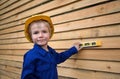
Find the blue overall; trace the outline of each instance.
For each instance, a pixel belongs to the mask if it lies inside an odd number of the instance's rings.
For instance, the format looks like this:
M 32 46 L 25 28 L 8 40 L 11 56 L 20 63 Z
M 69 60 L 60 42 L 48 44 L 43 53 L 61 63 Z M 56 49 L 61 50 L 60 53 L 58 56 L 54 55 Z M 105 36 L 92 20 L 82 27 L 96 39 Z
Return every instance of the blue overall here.
M 22 72 L 21 79 L 58 79 L 57 66 L 57 64 L 64 62 L 64 61 L 74 54 L 78 52 L 76 48 L 74 46 L 66 51 L 65 51 L 61 53 L 57 53 L 55 50 L 48 46 L 49 51 L 44 50 L 43 48 L 36 44 L 35 43 L 33 49 L 29 50 L 24 56 L 23 68 Z

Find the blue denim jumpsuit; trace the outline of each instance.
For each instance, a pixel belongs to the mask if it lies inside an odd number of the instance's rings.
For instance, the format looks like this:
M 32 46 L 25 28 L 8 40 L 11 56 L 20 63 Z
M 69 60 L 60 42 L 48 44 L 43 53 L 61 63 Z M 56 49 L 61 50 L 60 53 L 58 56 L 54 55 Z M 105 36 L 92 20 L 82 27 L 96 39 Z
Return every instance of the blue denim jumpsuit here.
M 49 51 L 44 50 L 43 48 L 36 44 L 35 43 L 33 49 L 29 50 L 24 56 L 24 59 L 22 71 L 21 79 L 58 79 L 57 66 L 57 64 L 61 63 L 65 61 L 67 59 L 72 55 L 78 52 L 76 48 L 74 46 L 66 51 L 61 53 L 57 53 L 55 50 L 48 46 Z

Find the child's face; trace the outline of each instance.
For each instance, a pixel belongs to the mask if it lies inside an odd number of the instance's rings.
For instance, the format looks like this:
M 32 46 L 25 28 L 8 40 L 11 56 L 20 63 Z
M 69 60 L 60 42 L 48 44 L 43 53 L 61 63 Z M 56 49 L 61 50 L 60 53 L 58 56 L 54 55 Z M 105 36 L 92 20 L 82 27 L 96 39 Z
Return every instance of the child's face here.
M 33 42 L 41 46 L 46 46 L 47 45 L 50 38 L 50 32 L 48 26 L 47 26 L 43 23 L 33 23 L 30 27 L 31 37 Z

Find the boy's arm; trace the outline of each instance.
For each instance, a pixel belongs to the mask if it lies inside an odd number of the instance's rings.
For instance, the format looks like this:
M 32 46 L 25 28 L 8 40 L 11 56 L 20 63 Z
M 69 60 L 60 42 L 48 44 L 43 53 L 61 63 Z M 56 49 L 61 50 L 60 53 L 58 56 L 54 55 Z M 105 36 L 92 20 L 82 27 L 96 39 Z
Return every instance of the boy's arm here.
M 58 64 L 63 62 L 71 56 L 76 53 L 83 48 L 80 46 L 82 44 L 79 42 L 77 42 L 72 45 L 74 46 L 69 49 L 61 53 L 56 53 L 56 56 L 55 56 L 57 64 Z
M 26 54 L 24 57 L 23 68 L 22 72 L 21 79 L 37 79 L 34 74 L 34 70 L 35 66 L 34 67 L 34 62 L 29 55 L 27 56 Z
M 74 54 L 78 52 L 78 51 L 74 45 L 73 47 L 65 51 L 60 53 L 56 53 L 55 57 L 56 59 L 57 64 L 59 64 L 63 62 L 67 59 Z

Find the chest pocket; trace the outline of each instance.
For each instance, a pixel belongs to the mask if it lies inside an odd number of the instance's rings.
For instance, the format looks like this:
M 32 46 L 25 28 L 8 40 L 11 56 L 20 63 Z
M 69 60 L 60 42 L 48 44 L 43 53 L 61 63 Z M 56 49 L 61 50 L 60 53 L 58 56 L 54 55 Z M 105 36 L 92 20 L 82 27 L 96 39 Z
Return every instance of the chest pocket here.
M 48 62 L 37 62 L 36 66 L 37 64 L 36 69 L 39 73 L 40 72 L 42 71 L 42 72 L 50 70 L 50 68 L 51 64 Z

